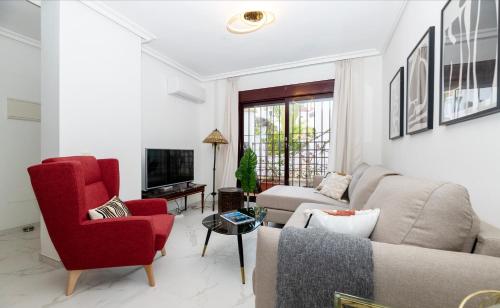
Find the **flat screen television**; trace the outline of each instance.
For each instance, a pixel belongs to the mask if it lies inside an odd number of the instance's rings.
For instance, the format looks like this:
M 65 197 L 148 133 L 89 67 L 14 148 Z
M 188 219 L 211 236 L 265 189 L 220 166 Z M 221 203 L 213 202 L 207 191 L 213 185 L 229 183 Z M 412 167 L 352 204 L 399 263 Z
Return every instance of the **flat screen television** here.
M 146 189 L 158 188 L 175 184 L 193 181 L 194 177 L 194 150 L 160 149 L 146 149 L 145 165 L 145 179 Z

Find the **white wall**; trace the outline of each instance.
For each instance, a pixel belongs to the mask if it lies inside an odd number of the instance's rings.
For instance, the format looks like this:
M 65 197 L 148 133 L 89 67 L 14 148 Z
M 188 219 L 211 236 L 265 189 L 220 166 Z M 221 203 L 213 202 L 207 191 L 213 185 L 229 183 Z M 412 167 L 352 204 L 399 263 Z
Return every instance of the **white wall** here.
M 210 184 L 206 191 L 211 191 L 211 166 L 210 162 L 211 154 L 201 151 L 211 146 L 202 143 L 203 138 L 213 130 L 211 102 L 195 103 L 186 99 L 167 94 L 167 81 L 171 78 L 177 77 L 201 86 L 200 82 L 148 55 L 143 52 L 142 57 L 142 142 L 141 152 L 143 157 L 142 162 L 144 167 L 144 148 L 174 149 L 194 149 L 194 183 Z M 189 196 L 188 203 L 200 201 L 200 195 Z M 169 208 L 175 207 L 173 202 L 169 202 Z
M 126 200 L 140 197 L 140 160 L 141 120 L 140 116 L 141 84 L 141 39 L 137 36 L 78 2 L 62 2 L 60 37 L 60 124 L 61 142 L 60 147 L 62 156 L 87 153 L 100 157 L 114 157 L 120 160 L 120 197 Z
M 35 122 L 7 119 L 7 98 L 13 98 L 40 103 L 40 49 L 0 35 L 0 139 L 2 143 L 0 147 L 0 230 L 1 230 L 39 221 L 39 213 L 26 168 L 40 161 L 40 122 Z
M 121 187 L 120 194 L 124 199 L 139 198 L 141 185 L 140 170 L 141 110 L 140 106 L 141 94 L 141 39 L 120 26 L 79 2 L 59 2 L 58 39 L 50 40 L 55 31 L 44 36 L 44 27 L 48 22 L 42 19 L 42 48 L 47 47 L 51 53 L 56 51 L 59 56 L 57 60 L 59 77 L 55 87 L 59 96 L 50 101 L 42 101 L 47 107 L 57 105 L 59 109 L 58 115 L 46 114 L 44 118 L 47 122 L 52 121 L 59 124 L 59 129 L 44 131 L 42 135 L 42 146 L 46 146 L 44 137 L 52 138 L 56 137 L 59 141 L 57 155 L 61 156 L 90 154 L 99 158 L 114 157 L 120 160 Z M 43 78 L 50 79 L 50 71 L 44 71 Z M 47 155 L 51 151 L 42 151 Z
M 126 200 L 140 198 L 141 193 L 141 39 L 124 28 L 78 1 L 42 1 L 42 156 L 61 156 L 90 154 L 99 158 L 112 157 L 120 160 L 120 197 Z M 42 254 L 55 258 L 54 253 L 42 234 Z
M 383 58 L 383 118 L 382 157 L 384 165 L 408 175 L 438 180 L 451 181 L 465 186 L 469 191 L 474 209 L 482 219 L 500 227 L 500 190 L 498 189 L 500 169 L 498 159 L 500 152 L 500 139 L 497 134 L 500 130 L 500 114 L 493 115 L 449 126 L 439 126 L 439 96 L 440 12 L 446 1 L 409 1 L 398 26 Z M 388 96 L 389 82 L 400 66 L 405 66 L 406 72 L 406 58 L 430 25 L 435 27 L 435 82 L 434 105 L 434 129 L 429 131 L 411 136 L 407 135 L 401 139 L 393 141 L 388 140 Z

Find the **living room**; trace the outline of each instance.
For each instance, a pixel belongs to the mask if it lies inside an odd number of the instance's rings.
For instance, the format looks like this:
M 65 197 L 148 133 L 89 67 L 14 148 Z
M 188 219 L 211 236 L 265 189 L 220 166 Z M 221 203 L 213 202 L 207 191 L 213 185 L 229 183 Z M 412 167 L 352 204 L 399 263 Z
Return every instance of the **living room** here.
M 135 307 L 143 305 L 166 305 L 174 307 L 478 307 L 500 306 L 500 192 L 497 188 L 500 118 L 498 83 L 498 0 L 250 1 L 88 1 L 8 0 L 0 2 L 0 135 L 5 144 L 0 149 L 0 307 Z

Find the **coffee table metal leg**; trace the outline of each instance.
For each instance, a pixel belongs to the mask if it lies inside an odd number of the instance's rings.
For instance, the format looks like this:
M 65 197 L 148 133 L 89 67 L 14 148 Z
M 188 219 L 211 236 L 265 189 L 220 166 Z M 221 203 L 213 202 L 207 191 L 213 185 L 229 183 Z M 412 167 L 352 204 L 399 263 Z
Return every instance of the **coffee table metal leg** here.
M 202 257 L 204 257 L 206 250 L 210 237 L 212 231 L 209 229 L 208 229 L 206 237 L 205 243 L 202 254 Z
M 240 268 L 241 274 L 242 284 L 245 284 L 245 279 L 244 260 L 243 247 L 242 240 L 242 236 L 243 235 L 239 234 L 237 236 L 238 243 L 238 247 L 240 263 Z
M 202 212 L 203 214 L 204 202 L 204 189 L 201 193 L 201 202 Z

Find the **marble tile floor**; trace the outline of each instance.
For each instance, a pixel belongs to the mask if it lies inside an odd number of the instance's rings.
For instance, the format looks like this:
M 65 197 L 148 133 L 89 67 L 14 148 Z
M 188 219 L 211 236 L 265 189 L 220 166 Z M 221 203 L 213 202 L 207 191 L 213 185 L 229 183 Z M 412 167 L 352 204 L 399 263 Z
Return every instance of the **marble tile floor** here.
M 202 218 L 213 213 L 211 209 L 205 208 L 205 212 L 202 216 L 199 204 L 190 206 L 186 212 L 176 218 L 175 224 L 166 246 L 167 254 L 164 258 L 158 253 L 153 264 L 157 287 L 152 288 L 148 286 L 145 272 L 142 267 L 131 267 L 91 270 L 83 273 L 72 296 L 68 297 L 64 295 L 67 273 L 63 268 L 57 268 L 39 261 L 40 246 L 38 225 L 34 232 L 24 233 L 20 230 L 0 234 L 0 308 L 51 307 L 172 307 L 208 307 L 254 307 L 254 297 L 252 289 L 252 274 L 255 264 L 256 240 L 257 231 L 244 235 L 243 239 L 246 277 L 246 285 L 241 284 L 237 244 L 236 237 L 212 233 L 205 258 L 201 258 L 201 254 L 207 230 L 201 223 Z

